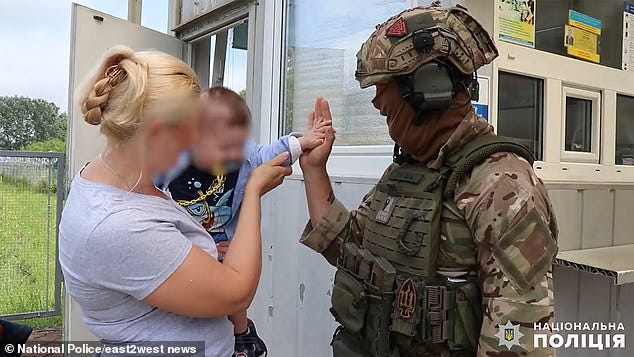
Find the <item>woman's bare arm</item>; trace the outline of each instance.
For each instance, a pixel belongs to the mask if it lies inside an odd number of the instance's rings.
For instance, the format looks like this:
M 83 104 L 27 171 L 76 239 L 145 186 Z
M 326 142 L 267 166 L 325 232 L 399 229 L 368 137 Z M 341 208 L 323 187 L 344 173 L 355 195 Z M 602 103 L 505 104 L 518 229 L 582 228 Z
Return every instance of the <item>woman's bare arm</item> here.
M 288 154 L 284 153 L 254 170 L 245 191 L 237 227 L 229 249 L 222 264 L 198 247 L 194 246 L 182 264 L 173 274 L 144 300 L 164 310 L 191 317 L 215 317 L 224 316 L 247 309 L 255 294 L 261 270 L 260 196 L 280 184 L 285 176 L 291 173 L 291 169 L 281 166 L 286 162 Z

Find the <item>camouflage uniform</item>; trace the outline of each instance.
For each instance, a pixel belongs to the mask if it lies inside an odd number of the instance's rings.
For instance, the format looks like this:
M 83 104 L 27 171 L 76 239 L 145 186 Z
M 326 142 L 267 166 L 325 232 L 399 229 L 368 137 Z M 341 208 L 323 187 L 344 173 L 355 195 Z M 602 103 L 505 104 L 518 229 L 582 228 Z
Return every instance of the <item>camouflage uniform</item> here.
M 555 217 L 545 188 L 534 172 L 530 163 L 519 155 L 509 152 L 497 152 L 483 159 L 450 188 L 453 193 L 442 200 L 439 224 L 440 236 L 436 267 L 439 276 L 458 277 L 470 274 L 476 275 L 481 296 L 482 320 L 479 336 L 475 336 L 478 356 L 553 356 L 553 348 L 533 347 L 533 334 L 546 332 L 533 330 L 533 323 L 551 323 L 554 317 L 553 300 L 552 263 L 557 250 Z M 358 78 L 364 88 L 396 73 L 406 73 L 430 58 L 420 55 L 406 64 L 391 61 L 395 48 L 400 48 L 401 55 L 410 50 L 404 45 L 400 47 L 380 34 L 402 18 L 408 19 L 422 11 L 429 20 L 441 24 L 447 24 L 487 39 L 490 49 L 471 43 L 472 49 L 465 49 L 457 42 L 453 44 L 454 51 L 473 52 L 467 59 L 457 56 L 453 62 L 467 73 L 492 60 L 498 54 L 485 31 L 461 9 L 417 8 L 397 15 L 380 26 L 360 51 Z M 336 198 L 316 228 L 309 223 L 301 238 L 302 243 L 325 256 L 332 265 L 341 265 L 345 242 L 353 241 L 364 247 L 373 247 L 368 239 L 377 225 L 376 202 L 384 199 L 384 195 L 375 187 L 364 198 L 357 210 L 349 211 Z M 442 169 L 444 160 L 476 138 L 492 134 L 478 129 L 482 123 L 471 112 L 458 127 L 434 160 L 427 165 L 430 170 Z M 462 356 L 477 354 L 472 351 L 450 349 L 446 343 L 431 346 L 413 343 L 410 350 L 400 349 L 401 356 Z M 498 338 L 500 326 L 509 323 L 518 326 L 519 346 L 515 345 L 508 349 Z M 393 163 L 382 177 L 381 182 L 400 166 Z M 447 42 L 437 36 L 436 41 L 446 48 Z M 391 260 L 399 271 L 399 258 Z M 380 68 L 367 68 L 374 65 Z

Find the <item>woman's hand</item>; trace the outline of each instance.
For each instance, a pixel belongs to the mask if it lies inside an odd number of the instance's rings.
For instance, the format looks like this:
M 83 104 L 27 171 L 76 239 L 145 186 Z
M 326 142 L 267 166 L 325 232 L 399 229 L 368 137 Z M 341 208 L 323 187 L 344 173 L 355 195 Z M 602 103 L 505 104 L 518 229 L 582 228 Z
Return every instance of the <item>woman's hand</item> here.
M 326 168 L 326 163 L 331 152 L 335 137 L 335 132 L 332 126 L 327 126 L 325 133 L 324 142 L 309 151 L 304 152 L 300 158 L 300 164 L 303 170 L 315 168 L 324 169 Z M 332 117 L 327 100 L 321 97 L 318 97 L 315 102 L 315 107 L 308 117 L 308 127 L 311 128 L 320 123 L 325 122 L 331 124 L 332 122 Z
M 282 183 L 284 178 L 292 173 L 291 167 L 286 167 L 289 157 L 289 153 L 285 152 L 277 156 L 271 160 L 262 164 L 252 171 L 246 187 L 245 191 L 250 191 L 260 196 L 261 196 L 278 186 Z

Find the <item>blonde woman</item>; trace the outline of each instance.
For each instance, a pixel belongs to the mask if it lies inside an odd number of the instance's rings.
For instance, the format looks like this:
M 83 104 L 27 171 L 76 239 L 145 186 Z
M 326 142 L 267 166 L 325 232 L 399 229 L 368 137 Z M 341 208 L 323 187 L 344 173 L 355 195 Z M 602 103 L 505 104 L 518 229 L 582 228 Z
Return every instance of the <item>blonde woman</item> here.
M 99 157 L 85 166 L 73 179 L 60 224 L 60 261 L 64 275 L 66 291 L 81 305 L 87 327 L 107 346 L 121 347 L 128 343 L 143 344 L 149 341 L 205 341 L 205 356 L 230 356 L 233 352 L 233 328 L 226 316 L 247 308 L 254 296 L 261 268 L 260 237 L 260 196 L 281 183 L 290 170 L 281 165 L 288 159 L 282 155 L 255 170 L 247 184 L 236 234 L 222 264 L 217 261 L 215 245 L 206 232 L 193 218 L 154 186 L 153 177 L 173 166 L 179 153 L 195 140 L 197 128 L 199 86 L 194 72 L 186 64 L 171 56 L 157 51 L 135 51 L 120 46 L 108 52 L 94 74 L 76 94 L 87 123 L 98 125 L 108 144 Z

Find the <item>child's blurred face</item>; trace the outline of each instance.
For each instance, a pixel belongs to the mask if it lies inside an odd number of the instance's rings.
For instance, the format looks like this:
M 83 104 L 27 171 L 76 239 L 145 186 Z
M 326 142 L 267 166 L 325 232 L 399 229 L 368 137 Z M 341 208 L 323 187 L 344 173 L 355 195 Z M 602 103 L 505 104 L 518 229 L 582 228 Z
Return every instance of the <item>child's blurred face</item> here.
M 211 170 L 219 165 L 226 165 L 229 163 L 239 163 L 243 161 L 244 157 L 244 145 L 249 136 L 250 128 L 247 126 L 240 126 L 232 125 L 232 119 L 235 114 L 231 105 L 220 98 L 211 98 L 203 96 L 202 115 L 201 113 L 199 138 L 191 149 L 194 165 L 200 169 Z

